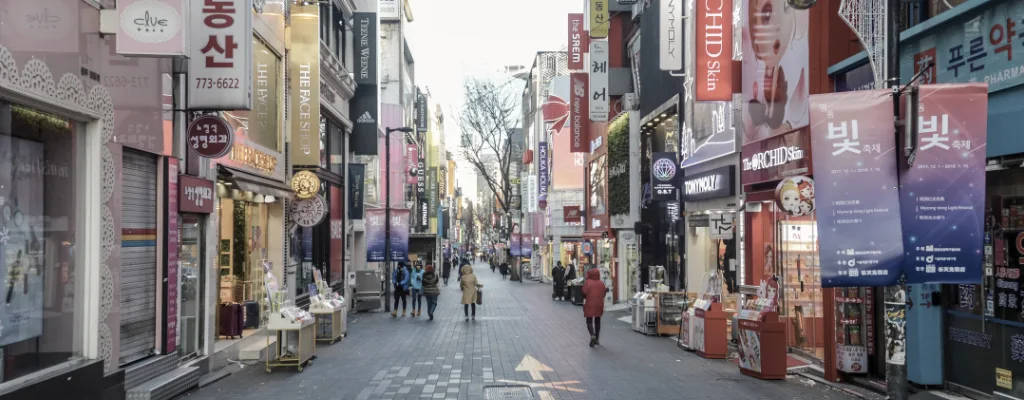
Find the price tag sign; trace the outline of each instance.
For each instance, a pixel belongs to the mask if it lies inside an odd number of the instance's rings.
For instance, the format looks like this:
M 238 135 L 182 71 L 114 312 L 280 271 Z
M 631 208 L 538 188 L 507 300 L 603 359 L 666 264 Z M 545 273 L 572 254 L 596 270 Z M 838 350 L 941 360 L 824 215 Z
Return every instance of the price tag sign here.
M 193 152 L 201 157 L 212 158 L 216 159 L 225 156 L 230 150 L 233 143 L 233 132 L 227 122 L 222 118 L 212 115 L 205 115 L 197 118 L 189 124 L 187 131 L 187 138 L 188 148 Z

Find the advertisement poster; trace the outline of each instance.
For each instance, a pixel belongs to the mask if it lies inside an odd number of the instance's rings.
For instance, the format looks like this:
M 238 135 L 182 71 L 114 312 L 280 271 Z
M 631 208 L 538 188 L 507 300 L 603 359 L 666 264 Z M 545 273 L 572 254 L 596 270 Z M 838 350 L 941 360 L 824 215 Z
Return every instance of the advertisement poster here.
M 550 170 L 550 176 L 551 190 L 568 189 L 580 189 L 584 188 L 584 181 L 579 178 L 583 175 L 586 153 L 572 151 L 572 132 L 574 124 L 571 120 L 573 116 L 567 101 L 570 97 L 570 77 L 564 76 L 556 76 L 551 80 L 548 99 L 543 103 L 542 108 L 545 124 L 551 123 L 549 130 L 553 138 L 549 148 L 551 161 Z M 581 123 L 587 120 L 585 116 L 576 120 Z M 589 141 L 586 142 L 589 147 Z
M 760 336 L 759 332 L 751 329 L 739 329 L 738 363 L 740 367 L 755 372 L 761 372 L 761 351 Z M 747 321 L 740 321 L 742 323 Z
M 979 283 L 982 277 L 985 198 L 985 180 L 987 117 L 987 84 L 921 85 L 918 125 L 918 138 L 915 163 L 903 171 L 900 180 L 903 184 L 901 201 L 903 234 L 906 253 L 904 272 L 908 283 Z
M 694 327 L 693 328 L 692 347 L 695 351 L 703 353 L 706 350 L 705 345 L 705 320 L 703 316 L 703 310 L 695 310 L 695 313 L 693 323 Z
M 385 229 L 385 209 L 369 209 L 365 211 L 365 229 L 367 252 L 367 262 L 381 262 L 385 261 L 385 238 L 386 234 Z
M 652 159 L 652 164 L 651 169 L 653 188 L 653 199 L 656 201 L 667 201 L 676 199 L 677 168 L 676 157 L 676 153 L 672 152 L 654 152 Z
M 808 72 L 809 41 L 808 37 L 809 11 L 792 9 L 784 0 L 741 0 L 742 40 L 742 84 L 743 89 L 742 104 L 746 105 L 742 117 L 744 125 L 745 143 L 750 143 L 807 126 L 809 121 L 809 93 Z
M 391 213 L 391 243 L 390 247 L 391 253 L 391 261 L 408 261 L 410 222 L 410 209 L 398 209 L 392 208 Z
M 14 166 L 29 166 L 44 165 L 44 144 L 10 137 L 4 137 L 4 141 L 9 144 L 9 150 L 0 150 L 0 159 L 12 161 L 0 163 L 0 205 L 3 211 L 0 221 L 0 231 L 7 233 L 0 237 L 0 276 L 4 277 L 3 301 L 0 305 L 0 347 L 39 336 L 42 332 L 43 307 L 44 249 L 41 239 L 44 234 L 44 207 L 45 201 L 42 168 L 10 168 Z
M 903 262 L 903 236 L 900 229 L 900 215 L 896 155 L 898 151 L 892 124 L 892 100 L 886 90 L 870 90 L 811 96 L 811 145 L 817 185 L 802 185 L 795 180 L 787 187 L 780 187 L 780 203 L 799 212 L 804 198 L 809 197 L 818 211 L 821 278 L 824 287 L 890 286 L 898 281 Z

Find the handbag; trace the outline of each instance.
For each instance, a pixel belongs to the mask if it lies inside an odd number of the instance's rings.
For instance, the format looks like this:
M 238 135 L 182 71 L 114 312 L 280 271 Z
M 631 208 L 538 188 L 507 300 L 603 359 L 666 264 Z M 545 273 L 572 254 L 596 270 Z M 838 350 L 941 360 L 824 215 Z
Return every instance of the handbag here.
M 478 288 L 477 290 L 476 297 L 476 304 L 478 305 L 482 305 L 482 289 Z

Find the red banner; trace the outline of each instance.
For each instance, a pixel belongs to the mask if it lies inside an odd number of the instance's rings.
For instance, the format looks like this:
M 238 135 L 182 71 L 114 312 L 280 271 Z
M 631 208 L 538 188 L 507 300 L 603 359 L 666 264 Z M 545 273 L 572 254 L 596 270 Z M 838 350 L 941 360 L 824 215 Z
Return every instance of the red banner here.
M 696 46 L 697 51 L 696 70 L 696 101 L 732 101 L 732 95 L 732 0 L 697 0 L 696 9 Z
M 570 79 L 570 152 L 577 153 L 589 153 L 590 148 L 588 131 L 589 125 L 589 114 L 588 77 L 588 73 L 571 73 Z
M 588 45 L 588 36 L 584 30 L 584 14 L 580 13 L 570 13 L 568 16 L 568 68 L 571 70 L 582 70 L 585 68 L 584 55 L 587 51 Z

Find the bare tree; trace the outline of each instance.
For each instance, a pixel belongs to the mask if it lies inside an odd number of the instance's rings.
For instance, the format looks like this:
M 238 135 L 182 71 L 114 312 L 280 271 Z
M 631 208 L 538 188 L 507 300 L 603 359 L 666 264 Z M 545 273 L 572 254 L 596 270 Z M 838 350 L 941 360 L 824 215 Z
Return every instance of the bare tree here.
M 469 79 L 464 85 L 464 104 L 457 114 L 457 121 L 461 131 L 461 148 L 462 156 L 485 181 L 490 192 L 494 197 L 497 207 L 506 220 L 509 234 L 512 225 L 511 212 L 512 184 L 513 146 L 512 139 L 520 130 L 521 111 L 519 101 L 519 94 L 507 86 L 515 79 L 500 85 L 479 79 Z M 518 271 L 513 270 L 513 278 L 517 279 Z M 488 162 L 493 157 L 495 163 Z

